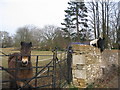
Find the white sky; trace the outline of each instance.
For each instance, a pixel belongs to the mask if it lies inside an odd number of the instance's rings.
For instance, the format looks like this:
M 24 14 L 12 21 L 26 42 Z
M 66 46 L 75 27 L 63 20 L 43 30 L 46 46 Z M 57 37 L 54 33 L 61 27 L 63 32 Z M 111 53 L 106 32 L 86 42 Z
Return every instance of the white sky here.
M 69 4 L 67 4 L 69 0 L 0 0 L 0 31 L 7 31 L 11 34 L 15 34 L 16 30 L 20 27 L 22 27 L 26 25 L 31 25 L 31 24 L 39 27 L 43 27 L 43 26 L 48 24 L 53 25 L 61 26 L 61 22 L 63 22 L 65 12 L 63 11 L 67 9 L 68 5 Z M 114 0 L 117 1 L 119 0 Z
M 70 0 L 0 0 L 0 31 L 7 31 L 11 34 L 14 34 L 16 32 L 17 28 L 22 27 L 25 25 L 33 24 L 34 25 L 39 27 L 43 27 L 43 26 L 48 24 L 52 25 L 51 24 L 60 26 L 63 21 L 64 17 L 64 10 L 67 9 L 68 4 L 66 3 Z

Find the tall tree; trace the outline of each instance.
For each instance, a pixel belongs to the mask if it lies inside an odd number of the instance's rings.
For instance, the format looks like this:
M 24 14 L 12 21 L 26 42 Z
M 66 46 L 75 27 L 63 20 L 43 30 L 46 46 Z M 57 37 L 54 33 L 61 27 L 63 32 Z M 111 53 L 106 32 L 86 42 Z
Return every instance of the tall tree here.
M 71 28 L 76 28 L 77 29 L 75 33 L 75 30 L 71 35 L 77 36 L 77 41 L 79 41 L 83 38 L 84 34 L 84 33 L 81 32 L 85 32 L 86 28 L 87 26 L 88 28 L 87 21 L 89 20 L 86 19 L 87 15 L 86 12 L 87 14 L 87 9 L 84 3 L 85 2 L 68 2 L 69 7 L 68 7 L 66 11 L 65 9 L 66 14 L 65 17 L 64 21 L 65 19 L 65 23 L 60 23 L 66 27 L 62 29 L 65 31 L 70 32 L 69 30 L 71 30 Z M 70 35 L 69 32 L 68 34 Z M 76 34 L 78 35 L 75 35 Z
M 92 4 L 92 8 L 94 20 L 93 18 L 94 23 L 93 21 L 94 25 L 94 32 L 95 38 L 97 38 L 97 34 L 96 25 L 96 16 L 95 9 L 95 5 L 93 1 Z
M 117 27 L 116 25 L 117 33 L 117 40 L 119 50 L 120 48 L 120 0 L 118 3 L 118 12 L 117 16 L 118 14 L 117 21 Z
M 90 14 L 89 15 L 90 20 L 89 18 L 90 24 L 91 29 L 92 28 L 94 36 L 95 39 L 99 37 L 100 37 L 100 18 L 99 14 L 100 12 L 99 5 L 99 1 L 94 2 L 93 0 L 91 1 L 93 2 L 88 2 L 88 6 L 87 4 L 89 13 L 92 13 Z
M 98 2 L 96 2 L 96 22 L 97 26 L 96 24 L 97 29 L 96 27 L 97 31 L 97 38 L 100 37 L 100 33 L 99 22 L 100 22 L 99 19 L 99 11 Z

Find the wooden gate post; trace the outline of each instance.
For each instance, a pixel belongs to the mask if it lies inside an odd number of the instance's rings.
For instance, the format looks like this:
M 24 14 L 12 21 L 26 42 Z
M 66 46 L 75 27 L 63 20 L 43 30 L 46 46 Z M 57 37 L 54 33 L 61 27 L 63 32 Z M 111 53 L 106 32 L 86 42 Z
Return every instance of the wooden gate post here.
M 72 83 L 72 65 L 71 67 L 72 63 L 72 53 L 73 51 L 71 46 L 68 47 L 67 56 L 67 81 L 69 85 L 71 81 Z
M 56 88 L 56 65 L 57 53 L 57 49 L 56 47 L 53 51 L 53 72 L 52 83 L 52 85 L 53 83 L 52 88 Z

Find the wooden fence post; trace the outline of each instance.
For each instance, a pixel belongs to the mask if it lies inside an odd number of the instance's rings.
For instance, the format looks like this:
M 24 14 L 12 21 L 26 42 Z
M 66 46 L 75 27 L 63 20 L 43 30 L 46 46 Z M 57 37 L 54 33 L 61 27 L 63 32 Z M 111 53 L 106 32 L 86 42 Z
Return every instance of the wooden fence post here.
M 73 51 L 71 46 L 68 47 L 67 56 L 67 81 L 69 85 L 71 81 L 72 83 L 72 65 L 71 67 L 72 63 L 72 53 Z

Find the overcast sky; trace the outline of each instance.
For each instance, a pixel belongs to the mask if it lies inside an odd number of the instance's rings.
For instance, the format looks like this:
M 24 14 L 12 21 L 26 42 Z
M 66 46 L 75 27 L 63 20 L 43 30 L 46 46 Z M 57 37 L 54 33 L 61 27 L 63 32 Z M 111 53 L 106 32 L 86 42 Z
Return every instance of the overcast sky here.
M 70 0 L 0 0 L 0 31 L 7 31 L 11 34 L 14 34 L 16 32 L 17 28 L 22 27 L 25 25 L 33 24 L 34 25 L 39 27 L 43 27 L 45 25 L 50 24 L 51 26 L 51 24 L 55 25 L 60 26 L 62 21 L 63 21 L 64 17 L 64 10 L 67 9 L 68 4 L 66 3 Z
M 7 31 L 11 34 L 15 34 L 16 30 L 20 27 L 22 27 L 26 25 L 31 25 L 31 24 L 39 27 L 43 27 L 45 25 L 49 25 L 47 24 L 61 26 L 61 22 L 63 22 L 65 12 L 63 11 L 67 9 L 68 4 L 67 4 L 69 0 L 0 0 L 0 31 Z M 116 1 L 120 1 L 118 0 L 113 0 Z

